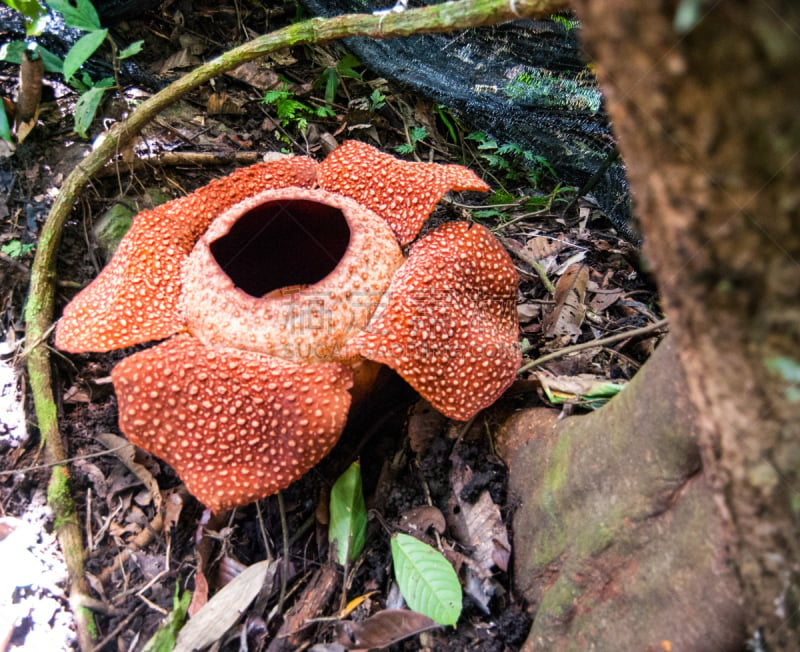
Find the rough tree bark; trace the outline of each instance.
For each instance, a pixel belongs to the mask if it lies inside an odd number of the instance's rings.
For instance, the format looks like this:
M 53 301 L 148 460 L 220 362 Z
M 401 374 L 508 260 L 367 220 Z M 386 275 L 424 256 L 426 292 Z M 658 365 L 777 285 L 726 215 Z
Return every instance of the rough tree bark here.
M 800 6 L 787 0 L 727 2 L 610 0 L 606 2 L 576 0 L 575 6 L 584 26 L 584 42 L 594 60 L 621 151 L 627 163 L 636 209 L 646 239 L 645 252 L 655 271 L 699 419 L 703 467 L 716 492 L 718 508 L 725 522 L 731 557 L 748 599 L 745 606 L 751 628 L 759 628 L 776 650 L 800 649 L 799 527 L 800 523 L 800 305 L 800 124 L 797 101 L 800 96 Z

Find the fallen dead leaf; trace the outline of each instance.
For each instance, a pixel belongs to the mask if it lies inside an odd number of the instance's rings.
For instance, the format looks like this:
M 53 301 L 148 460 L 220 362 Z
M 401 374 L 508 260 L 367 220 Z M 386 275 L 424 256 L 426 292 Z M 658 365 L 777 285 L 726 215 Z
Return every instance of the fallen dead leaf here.
M 233 70 L 226 73 L 226 75 L 247 84 L 260 91 L 263 91 L 274 88 L 280 85 L 280 79 L 277 73 L 271 68 L 265 66 L 259 62 L 252 61 L 244 64 Z
M 210 115 L 228 114 L 231 115 L 243 115 L 245 111 L 241 102 L 233 98 L 226 93 L 212 93 L 208 98 L 206 102 L 206 109 Z
M 337 638 L 338 642 L 350 650 L 368 650 L 378 648 L 385 648 L 397 642 L 426 630 L 440 626 L 436 622 L 424 615 L 407 609 L 386 609 L 360 622 L 346 621 L 341 621 L 338 626 L 339 633 Z
M 586 313 L 585 298 L 589 277 L 588 269 L 585 265 L 576 263 L 568 268 L 561 277 L 556 285 L 555 294 L 555 305 L 552 311 L 545 316 L 542 326 L 543 337 L 549 340 L 547 348 L 552 349 L 559 348 L 575 342 L 581 333 L 581 327 Z
M 154 504 L 157 510 L 161 510 L 162 499 L 159 487 L 155 479 L 148 469 L 144 466 L 135 461 L 136 451 L 135 447 L 125 439 L 112 433 L 101 433 L 97 435 L 97 439 L 113 452 L 120 460 L 145 486 L 151 493 Z
M 194 652 L 218 641 L 233 626 L 262 589 L 271 575 L 274 579 L 279 562 L 275 560 L 264 560 L 248 567 L 208 601 L 202 609 L 196 613 L 180 631 L 173 652 Z
M 491 576 L 495 567 L 503 571 L 507 571 L 511 550 L 508 535 L 499 507 L 494 503 L 488 490 L 482 491 L 474 504 L 461 498 L 462 491 L 472 478 L 472 469 L 459 457 L 453 457 L 452 461 L 451 482 L 453 489 L 452 505 L 447 516 L 455 537 L 467 550 L 471 559 L 483 577 Z
M 407 510 L 401 516 L 399 526 L 404 532 L 411 534 L 425 534 L 431 527 L 440 534 L 444 532 L 446 525 L 445 517 L 439 509 L 433 506 L 424 505 Z

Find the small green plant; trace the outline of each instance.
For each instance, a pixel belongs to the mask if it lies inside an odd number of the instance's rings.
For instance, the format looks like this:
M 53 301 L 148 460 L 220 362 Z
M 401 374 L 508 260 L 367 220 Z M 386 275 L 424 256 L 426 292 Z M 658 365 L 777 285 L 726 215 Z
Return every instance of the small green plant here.
M 34 243 L 24 244 L 18 239 L 14 239 L 4 244 L 0 248 L 0 252 L 14 259 L 18 259 L 28 254 L 34 249 L 35 245 Z
M 308 120 L 312 118 L 325 118 L 334 117 L 335 113 L 329 105 L 323 105 L 315 107 L 298 100 L 295 92 L 290 89 L 290 83 L 284 79 L 280 88 L 266 91 L 262 100 L 264 104 L 275 106 L 276 113 L 283 126 L 291 125 L 304 134 L 308 127 Z
M 439 551 L 409 535 L 399 533 L 392 536 L 391 551 L 395 577 L 399 588 L 410 609 L 418 612 L 443 625 L 454 625 L 460 616 L 462 608 L 462 591 L 458 577 L 452 565 Z M 359 462 L 354 462 L 336 482 L 332 488 L 330 500 L 330 521 L 328 533 L 338 563 L 345 566 L 356 560 L 364 547 L 367 516 L 364 500 Z
M 354 69 L 360 67 L 361 63 L 357 57 L 350 53 L 346 53 L 334 66 L 325 67 L 323 71 L 314 86 L 324 85 L 325 89 L 324 94 L 324 98 L 327 103 L 334 103 L 339 85 L 341 81 L 344 77 L 361 80 L 361 73 Z
M 462 611 L 462 589 L 457 575 L 452 565 L 440 552 L 414 537 L 398 532 L 391 538 L 391 547 L 394 572 L 400 591 L 409 607 L 413 610 L 425 615 L 442 625 L 455 625 Z
M 415 152 L 418 143 L 428 137 L 428 131 L 426 127 L 422 126 L 413 126 L 408 134 L 409 142 L 398 146 L 394 149 L 400 154 L 405 155 Z
M 372 92 L 369 98 L 369 103 L 368 107 L 370 112 L 373 113 L 379 110 L 385 106 L 386 96 L 376 87 Z
M 85 72 L 79 73 L 81 66 L 108 40 L 114 54 L 113 68 L 118 71 L 120 61 L 138 54 L 142 49 L 143 41 L 138 41 L 119 52 L 107 29 L 101 26 L 98 15 L 90 0 L 46 0 L 47 6 L 61 14 L 67 27 L 87 32 L 69 49 L 63 61 L 34 42 L 17 41 L 4 44 L 0 50 L 0 60 L 21 64 L 24 51 L 32 52 L 41 57 L 46 70 L 62 74 L 65 80 L 81 94 L 75 109 L 75 129 L 81 137 L 85 138 L 106 90 L 119 84 L 111 77 L 95 80 Z M 7 5 L 20 12 L 24 16 L 27 38 L 31 41 L 42 34 L 45 28 L 46 12 L 37 0 L 1 0 Z M 7 134 L 2 128 L 4 119 L 0 118 L 0 136 L 10 138 L 10 130 Z
M 523 150 L 520 146 L 513 143 L 500 144 L 482 132 L 472 132 L 465 137 L 475 142 L 482 158 L 505 178 L 516 181 L 523 180 L 531 184 L 534 188 L 538 188 L 545 176 L 556 178 L 556 173 L 546 158 L 529 150 Z
M 354 462 L 337 480 L 331 489 L 329 512 L 330 512 L 329 539 L 333 547 L 336 560 L 340 565 L 345 566 L 357 559 L 364 547 L 367 519 L 367 513 L 364 500 L 361 477 L 360 462 Z

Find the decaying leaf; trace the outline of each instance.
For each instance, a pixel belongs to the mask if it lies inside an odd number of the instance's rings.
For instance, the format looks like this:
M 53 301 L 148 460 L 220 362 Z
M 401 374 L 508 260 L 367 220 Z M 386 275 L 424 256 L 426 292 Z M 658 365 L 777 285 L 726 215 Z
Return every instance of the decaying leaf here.
M 433 506 L 424 505 L 407 510 L 402 514 L 399 525 L 402 530 L 410 534 L 425 534 L 431 527 L 440 534 L 444 532 L 446 525 L 445 517 L 439 509 Z
M 387 647 L 397 642 L 426 630 L 440 626 L 435 621 L 420 613 L 404 609 L 386 609 L 360 622 L 346 621 L 340 622 L 338 626 L 338 642 L 350 650 L 367 650 Z
M 593 409 L 597 409 L 606 403 L 623 389 L 627 383 L 621 382 L 611 382 L 606 378 L 589 374 L 581 374 L 573 376 L 557 376 L 544 372 L 538 372 L 534 375 L 539 381 L 549 401 L 556 405 L 570 404 Z
M 454 455 L 451 459 L 453 465 L 451 473 L 451 482 L 453 489 L 452 505 L 448 515 L 450 524 L 456 538 L 466 549 L 469 557 L 478 568 L 482 576 L 489 577 L 494 573 L 494 567 L 505 572 L 508 568 L 511 548 L 507 531 L 499 507 L 494 503 L 488 490 L 482 490 L 476 502 L 471 503 L 461 498 L 463 490 L 472 479 L 473 472 L 460 456 Z
M 228 114 L 233 115 L 243 115 L 245 112 L 242 102 L 232 97 L 228 93 L 212 93 L 208 98 L 206 102 L 206 109 L 210 115 Z
M 238 620 L 269 579 L 274 577 L 280 562 L 276 560 L 265 560 L 250 566 L 209 600 L 207 604 L 180 630 L 174 652 L 192 652 L 212 644 L 219 640 Z
M 563 274 L 556 285 L 555 298 L 555 305 L 552 312 L 548 313 L 543 321 L 542 332 L 545 338 L 551 340 L 548 348 L 557 348 L 575 342 L 581 333 L 581 326 L 585 317 L 586 307 L 584 302 L 589 278 L 589 272 L 587 267 L 581 264 L 573 264 Z
M 551 273 L 554 269 L 557 263 L 557 256 L 567 245 L 562 241 L 552 237 L 538 235 L 527 240 L 522 249 L 540 264 L 545 273 Z
M 280 79 L 277 73 L 273 69 L 268 67 L 257 61 L 250 61 L 226 73 L 226 75 L 247 84 L 260 91 L 271 89 L 280 85 Z
M 113 451 L 120 460 L 145 486 L 151 493 L 156 510 L 160 510 L 162 503 L 162 499 L 159 487 L 157 482 L 147 468 L 135 461 L 136 449 L 129 441 L 117 435 L 110 433 L 102 433 L 97 435 L 97 439 L 101 441 L 106 447 Z

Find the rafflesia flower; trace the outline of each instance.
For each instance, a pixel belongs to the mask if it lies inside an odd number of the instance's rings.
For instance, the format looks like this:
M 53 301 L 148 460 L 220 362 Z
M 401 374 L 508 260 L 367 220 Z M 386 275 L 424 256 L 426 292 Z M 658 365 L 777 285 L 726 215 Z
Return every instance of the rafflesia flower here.
M 392 367 L 438 410 L 453 419 L 466 420 L 496 400 L 514 379 L 519 360 L 515 304 L 518 279 L 507 253 L 485 228 L 463 222 L 444 223 L 413 244 L 406 258 L 401 248 L 412 242 L 439 200 L 448 190 L 487 190 L 485 183 L 462 166 L 403 162 L 352 140 L 339 147 L 319 165 L 307 157 L 292 157 L 243 168 L 190 194 L 138 215 L 109 264 L 66 308 L 56 330 L 56 345 L 69 352 L 105 351 L 168 338 L 157 346 L 129 356 L 114 368 L 111 376 L 118 397 L 120 428 L 133 443 L 161 457 L 176 469 L 191 493 L 215 512 L 251 502 L 288 486 L 324 457 L 340 436 L 350 407 L 353 382 L 365 364 L 382 363 Z

